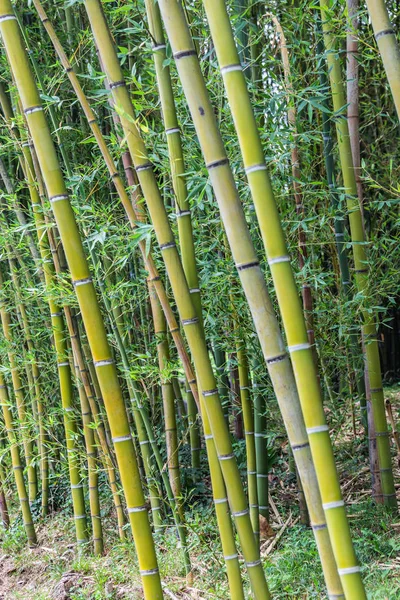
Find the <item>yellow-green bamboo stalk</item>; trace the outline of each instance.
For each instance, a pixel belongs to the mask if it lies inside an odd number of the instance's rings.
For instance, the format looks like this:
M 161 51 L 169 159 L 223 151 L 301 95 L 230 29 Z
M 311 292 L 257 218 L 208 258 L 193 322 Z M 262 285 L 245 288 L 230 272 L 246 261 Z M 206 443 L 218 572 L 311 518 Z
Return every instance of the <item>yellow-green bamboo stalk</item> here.
M 277 397 L 283 413 L 289 402 L 292 411 L 294 406 L 301 416 L 296 388 L 290 364 L 268 294 L 263 276 L 254 249 L 220 135 L 217 127 L 213 108 L 210 103 L 208 95 L 194 48 L 180 4 L 176 1 L 159 0 L 160 9 L 172 48 L 181 80 L 209 172 L 210 177 L 220 209 L 230 245 L 239 274 L 250 308 Z M 327 551 L 324 558 L 331 556 L 330 560 L 324 562 L 324 568 L 330 588 L 329 593 L 340 593 L 341 591 L 327 534 L 325 538 Z M 321 506 L 318 502 L 318 487 L 314 478 L 312 490 L 307 489 L 308 498 L 316 512 Z M 228 29 L 227 33 L 221 26 L 218 30 L 223 36 L 222 45 L 227 44 L 231 49 L 230 38 L 232 32 L 227 18 Z M 309 484 L 303 462 L 301 466 L 305 492 Z M 242 74 L 237 60 L 228 64 L 236 66 L 229 72 Z M 334 464 L 328 435 L 327 458 Z M 337 484 L 328 491 L 329 495 L 339 493 Z M 344 508 L 340 502 L 339 513 L 345 518 Z M 303 440 L 303 449 L 309 452 L 307 441 Z M 284 420 L 288 428 L 293 417 Z M 265 173 L 263 165 L 255 174 Z M 333 467 L 335 477 L 333 481 L 337 481 L 336 472 Z M 299 458 L 297 447 L 294 455 Z M 226 7 L 223 3 L 222 17 Z M 314 495 L 311 502 L 310 493 Z M 303 315 L 300 307 L 301 320 Z M 335 518 L 339 511 L 335 511 Z
M 332 5 L 330 0 L 320 0 L 324 41 L 327 52 L 327 61 L 334 108 L 339 154 L 348 210 L 357 289 L 362 296 L 368 295 L 368 277 L 369 269 L 365 235 L 360 207 L 357 196 L 357 186 L 353 164 L 348 125 L 346 114 L 346 101 L 340 63 L 330 25 L 330 10 Z M 392 470 L 390 448 L 384 401 L 380 360 L 377 337 L 377 328 L 375 319 L 366 306 L 367 301 L 363 298 L 362 309 L 363 323 L 362 327 L 373 414 L 376 432 L 383 493 L 385 503 L 390 506 L 397 506 Z
M 174 497 L 180 512 L 181 518 L 183 518 L 182 493 L 179 466 L 178 439 L 175 406 L 175 395 L 171 380 L 166 379 L 164 373 L 168 367 L 169 355 L 169 351 L 167 337 L 166 320 L 159 304 L 158 298 L 154 290 L 150 286 L 150 298 L 154 322 L 154 331 L 157 342 L 157 350 L 159 366 L 161 378 L 161 387 L 164 415 L 164 422 L 166 437 L 167 459 L 169 476 Z
M 268 598 L 269 594 L 254 537 L 248 512 L 247 503 L 218 395 L 206 344 L 202 335 L 202 330 L 192 302 L 189 289 L 172 234 L 168 218 L 146 150 L 138 130 L 132 106 L 112 40 L 100 5 L 97 0 L 86 0 L 85 5 L 91 26 L 112 93 L 116 109 L 120 115 L 122 126 L 143 193 L 145 198 L 162 252 L 168 275 L 193 358 L 206 406 L 229 496 L 232 512 L 236 519 L 236 523 L 251 581 L 256 598 Z
M 37 540 L 30 507 L 23 475 L 23 468 L 20 457 L 16 434 L 14 428 L 7 388 L 2 372 L 0 370 L 0 403 L 2 407 L 3 416 L 8 438 L 10 445 L 11 460 L 20 504 L 22 513 L 24 526 L 28 541 L 29 547 L 36 547 Z M 3 307 L 0 312 L 5 312 Z
M 37 476 L 36 469 L 34 465 L 34 451 L 31 428 L 29 423 L 30 417 L 26 409 L 25 392 L 20 373 L 20 369 L 14 347 L 15 347 L 12 336 L 11 319 L 10 312 L 6 310 L 6 305 L 3 297 L 0 302 L 2 328 L 4 337 L 7 343 L 7 352 L 11 373 L 12 382 L 16 403 L 27 469 L 28 479 L 28 490 L 29 500 L 31 503 L 36 499 L 37 493 Z M 3 275 L 0 269 L 0 290 L 4 295 L 4 282 Z
M 59 41 L 54 29 L 41 5 L 39 0 L 34 0 L 34 4 L 59 57 L 62 64 L 65 69 L 85 114 L 93 134 L 100 149 L 113 181 L 114 185 L 128 217 L 131 227 L 135 228 L 135 223 L 142 220 L 141 214 L 137 207 L 132 205 L 116 168 L 114 161 L 102 135 L 99 126 L 76 76 Z M 171 307 L 163 284 L 151 255 L 147 253 L 146 245 L 143 240 L 139 245 L 146 268 L 149 273 L 150 279 L 157 293 L 181 361 L 191 390 L 197 404 L 198 396 L 196 381 L 181 333 Z
M 168 145 L 168 152 L 175 198 L 176 214 L 183 267 L 197 315 L 202 325 L 201 311 L 201 300 L 198 275 L 197 271 L 190 208 L 188 200 L 181 137 L 175 104 L 169 67 L 165 64 L 167 59 L 166 48 L 159 9 L 153 0 L 146 0 L 145 4 L 150 34 L 152 38 L 152 47 L 161 105 L 163 121 Z M 198 413 L 196 405 L 189 390 L 187 394 L 188 416 L 189 420 L 192 463 L 195 479 L 199 476 L 201 441 L 197 419 Z
M 400 51 L 395 32 L 391 23 L 385 0 L 366 0 L 368 10 L 371 20 L 375 37 L 391 89 L 399 120 L 400 118 Z
M 244 429 L 246 446 L 247 470 L 248 491 L 250 514 L 254 533 L 258 542 L 259 540 L 259 510 L 257 484 L 256 451 L 255 447 L 254 426 L 254 418 L 252 402 L 250 392 L 250 383 L 248 362 L 247 358 L 246 351 L 242 344 L 237 343 L 237 355 L 241 405 L 243 416 Z
M 97 455 L 94 431 L 92 427 L 92 416 L 89 403 L 83 386 L 80 382 L 78 387 L 83 425 L 85 443 L 88 466 L 88 474 L 89 498 L 92 527 L 94 550 L 95 555 L 101 555 L 103 552 L 103 535 L 100 508 L 100 504 L 98 484 L 98 472 Z M 79 380 L 79 367 L 75 363 L 75 369 Z
M 133 534 L 135 540 L 145 599 L 158 600 L 163 597 L 155 550 L 139 475 L 138 466 L 128 421 L 115 366 L 108 342 L 104 325 L 80 236 L 59 165 L 56 152 L 44 114 L 37 88 L 29 65 L 19 29 L 10 0 L 0 0 L 0 28 L 9 63 L 17 86 L 34 145 L 67 259 L 92 353 L 113 437 Z

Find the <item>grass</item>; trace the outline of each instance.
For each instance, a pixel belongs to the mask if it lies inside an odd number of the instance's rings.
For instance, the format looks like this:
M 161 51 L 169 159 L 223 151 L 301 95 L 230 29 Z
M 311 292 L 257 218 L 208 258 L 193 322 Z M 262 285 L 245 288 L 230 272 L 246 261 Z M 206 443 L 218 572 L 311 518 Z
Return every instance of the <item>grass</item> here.
M 0 598 L 7 600 L 119 600 L 126 598 L 136 600 L 143 599 L 134 545 L 129 541 L 118 541 L 110 497 L 103 492 L 103 502 L 106 514 L 103 520 L 106 543 L 105 556 L 93 558 L 89 551 L 79 554 L 74 543 L 74 530 L 68 503 L 44 521 L 37 520 L 37 528 L 40 545 L 32 551 L 25 546 L 25 535 L 20 520 L 16 517 L 10 530 L 1 534 L 0 578 Z M 398 516 L 371 501 L 367 453 L 362 439 L 352 434 L 350 425 L 344 425 L 335 437 L 335 450 L 355 546 L 370 600 L 398 600 L 400 596 L 400 524 Z M 324 584 L 312 532 L 297 523 L 296 489 L 288 473 L 283 447 L 272 471 L 271 494 L 279 512 L 279 518 L 273 517 L 272 526 L 278 531 L 289 518 L 290 522 L 272 552 L 262 560 L 273 599 L 326 599 Z M 229 596 L 216 525 L 209 497 L 205 500 L 192 498 L 192 510 L 188 512 L 188 537 L 194 572 L 193 584 L 187 585 L 184 574 L 184 565 L 174 528 L 169 528 L 156 540 L 162 579 L 171 597 L 181 600 L 226 600 Z M 388 390 L 394 408 L 398 410 L 400 395 L 400 386 Z M 400 472 L 396 468 L 396 482 Z M 246 581 L 246 595 L 250 597 Z

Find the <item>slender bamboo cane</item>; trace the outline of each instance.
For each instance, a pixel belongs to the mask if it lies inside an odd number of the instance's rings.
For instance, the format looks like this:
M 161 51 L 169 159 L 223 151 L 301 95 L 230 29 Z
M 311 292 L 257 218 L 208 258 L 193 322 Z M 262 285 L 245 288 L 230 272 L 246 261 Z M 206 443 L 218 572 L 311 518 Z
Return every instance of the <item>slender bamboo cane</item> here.
M 277 397 L 283 412 L 285 403 L 289 396 L 291 406 L 297 404 L 297 409 L 301 415 L 296 388 L 288 357 L 284 350 L 284 345 L 247 227 L 221 138 L 216 125 L 214 111 L 210 103 L 197 58 L 183 13 L 178 2 L 158 1 L 179 73 L 208 169 L 239 275 L 246 294 Z M 333 500 L 336 494 L 341 498 L 328 434 L 317 438 L 323 440 L 325 453 L 320 453 L 324 458 L 324 469 L 319 462 L 320 472 L 326 477 L 326 462 L 332 466 L 335 485 L 324 479 L 326 493 Z M 230 37 L 232 34 L 224 3 L 214 23 L 222 39 L 221 47 L 231 49 Z M 332 554 L 331 561 L 325 564 L 330 582 L 336 593 L 340 587 Z M 237 59 L 228 63 L 230 73 L 242 74 Z M 322 419 L 325 427 L 323 409 L 313 406 L 312 419 Z M 253 117 L 241 107 L 241 114 L 246 113 L 244 125 L 247 131 L 251 125 Z M 344 509 L 341 500 L 338 509 L 330 512 L 340 516 L 347 526 Z M 264 165 L 254 171 L 255 178 L 265 174 Z M 346 527 L 344 536 L 351 549 L 351 544 Z M 236 79 L 234 98 L 239 98 Z M 255 146 L 251 142 L 250 147 L 258 152 L 259 142 Z M 285 372 L 285 390 L 282 389 L 282 376 Z M 271 228 L 270 207 L 268 207 L 268 223 Z M 318 486 L 315 481 L 314 491 L 319 498 Z M 213 2 L 210 8 L 221 7 L 218 3 Z M 300 318 L 305 330 L 302 312 L 300 306 Z M 306 389 L 310 393 L 310 385 L 307 377 Z M 229 30 L 222 28 L 225 19 Z M 216 41 L 218 34 L 214 38 L 215 47 L 218 53 Z M 327 556 L 331 550 L 328 541 Z M 232 38 L 233 49 L 236 55 L 236 49 Z M 314 364 L 310 353 L 312 370 Z M 341 535 L 340 545 L 342 548 L 343 540 Z M 298 461 L 298 449 L 295 453 Z M 331 517 L 330 521 L 331 529 L 333 524 Z
M 88 122 L 108 168 L 117 192 L 125 210 L 132 228 L 136 228 L 136 222 L 141 220 L 140 212 L 132 205 L 126 192 L 121 179 L 116 169 L 114 161 L 102 135 L 94 114 L 89 105 L 78 80 L 57 37 L 55 31 L 39 1 L 34 0 L 35 7 L 68 75 L 72 85 L 84 111 Z M 149 273 L 151 282 L 155 288 L 168 323 L 169 328 L 180 358 L 194 399 L 198 404 L 198 395 L 195 378 L 183 339 L 163 285 L 152 256 L 147 253 L 145 242 L 141 241 L 139 245 L 146 268 Z M 68 161 L 68 157 L 64 156 L 64 161 Z
M 197 315 L 201 315 L 201 298 L 196 264 L 190 208 L 187 196 L 187 190 L 181 136 L 176 110 L 169 67 L 165 65 L 167 55 L 161 19 L 158 7 L 152 0 L 146 0 L 145 4 L 150 34 L 152 38 L 154 61 L 161 104 L 163 121 L 167 139 L 173 187 L 175 195 L 176 214 L 183 267 Z M 187 397 L 192 463 L 195 480 L 200 474 L 200 458 L 201 442 L 198 424 L 198 414 L 197 407 L 189 391 Z
M 6 530 L 8 529 L 10 524 L 10 520 L 5 491 L 4 480 L 5 482 L 4 474 L 4 470 L 2 465 L 0 461 L 0 516 L 2 527 Z
M 333 153 L 333 142 L 331 132 L 331 126 L 328 103 L 324 97 L 321 101 L 326 110 L 322 112 L 322 131 L 326 174 L 329 191 L 330 201 L 334 211 L 334 221 L 335 241 L 338 258 L 342 290 L 346 298 L 350 299 L 352 295 L 350 270 L 348 258 L 348 252 L 345 239 L 345 231 L 344 218 L 341 212 L 341 205 L 336 187 L 335 169 Z M 364 369 L 359 367 L 361 355 L 357 335 L 353 329 L 350 333 L 350 347 L 358 394 L 360 398 L 361 421 L 366 432 L 368 428 L 364 374 Z M 318 67 L 321 89 L 327 90 L 328 82 L 325 65 L 320 63 Z M 319 23 L 317 20 L 317 55 L 322 57 L 323 51 L 323 43 L 320 37 L 320 30 Z M 321 367 L 325 376 L 326 372 L 320 359 Z
M 220 459 L 221 468 L 224 475 L 233 514 L 236 519 L 236 524 L 254 592 L 257 597 L 270 597 L 259 557 L 259 551 L 255 543 L 248 512 L 247 503 L 222 410 L 216 388 L 216 383 L 199 321 L 193 306 L 188 286 L 172 234 L 168 218 L 146 150 L 137 128 L 133 109 L 111 38 L 100 4 L 97 0 L 87 0 L 85 5 L 113 96 L 116 107 L 121 117 L 121 122 L 131 154 L 162 252 L 171 285 L 193 358 L 206 406 L 214 439 Z
M 135 452 L 115 366 L 113 361 L 96 295 L 73 212 L 65 186 L 54 146 L 40 100 L 36 85 L 28 62 L 19 28 L 9 0 L 0 0 L 0 28 L 11 69 L 13 73 L 36 151 L 46 187 L 63 244 L 94 360 L 112 432 L 132 529 L 137 551 L 145 598 L 155 600 L 163 597 L 156 556 L 141 484 Z
M 368 10 L 371 20 L 374 32 L 375 39 L 379 49 L 391 89 L 399 120 L 400 118 L 400 51 L 395 32 L 391 23 L 385 0 L 366 0 Z
M 154 330 L 157 341 L 157 351 L 161 377 L 161 382 L 164 416 L 169 475 L 172 489 L 176 503 L 180 512 L 181 518 L 183 518 L 182 495 L 179 466 L 179 458 L 177 428 L 175 408 L 175 394 L 171 381 L 164 378 L 163 371 L 168 368 L 169 352 L 165 317 L 158 302 L 155 291 L 150 288 L 150 298 L 152 306 L 152 311 L 154 319 Z
M 265 393 L 261 393 L 259 389 L 261 385 L 259 381 L 257 364 L 254 364 L 255 360 L 252 364 L 252 384 L 254 403 L 254 429 L 256 457 L 257 485 L 257 494 L 259 506 L 259 514 L 268 520 L 269 512 L 268 458 L 267 439 L 267 427 L 266 408 Z
M 149 486 L 149 492 L 156 523 L 160 527 L 161 523 L 158 512 L 160 508 L 159 495 L 154 484 L 151 469 L 151 463 L 150 446 L 160 472 L 175 521 L 182 546 L 187 574 L 190 579 L 191 567 L 190 558 L 188 552 L 185 529 L 183 525 L 183 520 L 180 515 L 180 507 L 173 490 L 169 475 L 165 473 L 164 465 L 150 420 L 148 413 L 141 399 L 141 394 L 136 382 L 132 379 L 127 380 L 136 424 L 139 438 L 143 453 L 146 473 Z M 129 370 L 129 361 L 125 345 L 114 322 L 111 322 L 114 334 L 120 353 L 124 367 L 128 373 Z M 103 300 L 109 314 L 111 308 L 108 298 L 104 295 Z M 97 255 L 92 251 L 93 262 L 97 265 L 98 261 Z
M 16 402 L 26 463 L 27 467 L 28 481 L 28 493 L 30 504 L 36 499 L 37 493 L 37 475 L 36 468 L 34 464 L 34 448 L 30 423 L 30 416 L 26 408 L 25 392 L 20 372 L 20 366 L 18 363 L 12 333 L 12 326 L 10 314 L 6 309 L 5 299 L 3 298 L 0 303 L 1 309 L 1 319 L 4 337 L 7 343 L 7 351 L 11 372 L 12 383 Z M 4 295 L 4 279 L 0 269 L 0 289 L 3 295 Z
M 2 407 L 3 416 L 10 446 L 10 450 L 13 470 L 20 504 L 22 513 L 24 526 L 29 546 L 34 548 L 37 544 L 37 540 L 30 507 L 23 475 L 23 466 L 21 462 L 17 439 L 13 423 L 11 408 L 6 385 L 2 372 L 0 370 L 0 403 Z M 0 307 L 1 317 L 5 311 L 4 307 Z
M 369 270 L 365 236 L 357 194 L 357 188 L 353 164 L 347 119 L 344 113 L 346 103 L 340 65 L 330 24 L 330 0 L 320 0 L 324 41 L 327 52 L 327 59 L 333 102 L 340 160 L 349 216 L 355 271 L 355 278 L 358 291 L 365 297 L 368 291 L 368 274 Z M 368 372 L 372 405 L 376 432 L 383 492 L 385 503 L 393 507 L 397 506 L 391 462 L 390 448 L 384 402 L 383 388 L 375 318 L 366 308 L 367 299 L 364 299 L 362 308 L 363 322 L 362 328 Z
M 103 534 L 100 510 L 100 504 L 98 484 L 98 474 L 97 455 L 94 431 L 91 425 L 92 421 L 92 417 L 88 400 L 85 390 L 81 382 L 78 386 L 84 432 L 88 469 L 89 498 L 94 548 L 95 555 L 101 555 L 103 552 Z M 79 380 L 79 367 L 75 363 L 75 370 Z
M 243 415 L 244 428 L 246 447 L 247 469 L 248 491 L 250 513 L 253 529 L 257 542 L 259 542 L 259 504 L 257 486 L 257 479 L 256 458 L 254 416 L 252 402 L 250 392 L 250 382 L 248 361 L 245 348 L 239 342 L 237 345 L 237 354 L 241 404 Z

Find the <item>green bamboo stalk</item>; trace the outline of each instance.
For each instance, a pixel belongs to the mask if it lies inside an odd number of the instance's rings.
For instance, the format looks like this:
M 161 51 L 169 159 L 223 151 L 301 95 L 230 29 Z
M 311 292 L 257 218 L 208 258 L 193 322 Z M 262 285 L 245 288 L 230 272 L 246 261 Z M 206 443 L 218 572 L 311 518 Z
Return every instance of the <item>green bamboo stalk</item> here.
M 152 40 L 154 62 L 161 104 L 163 121 L 167 140 L 170 165 L 172 176 L 172 182 L 175 195 L 176 214 L 183 267 L 197 314 L 201 314 L 201 299 L 195 254 L 190 208 L 188 200 L 181 135 L 176 110 L 169 66 L 165 64 L 167 59 L 165 41 L 158 6 L 151 0 L 146 0 L 145 4 L 150 33 Z M 198 413 L 196 404 L 189 390 L 187 396 L 188 413 L 190 428 L 190 434 L 192 465 L 195 481 L 200 476 L 200 459 L 201 441 L 198 420 Z
M 252 386 L 254 402 L 254 423 L 257 479 L 257 494 L 259 506 L 259 514 L 268 520 L 269 512 L 269 496 L 268 467 L 267 430 L 266 405 L 266 400 L 265 393 L 260 392 L 261 385 L 259 381 L 258 370 L 259 365 L 254 361 L 252 365 Z
M 152 506 L 152 510 L 155 512 L 154 519 L 159 519 L 158 511 L 160 510 L 159 496 L 153 483 L 151 473 L 151 458 L 149 444 L 152 451 L 165 487 L 170 505 L 175 521 L 182 546 L 186 569 L 186 573 L 190 578 L 191 566 L 186 539 L 186 535 L 183 520 L 180 515 L 180 507 L 176 499 L 170 480 L 169 475 L 165 473 L 164 464 L 156 441 L 156 437 L 152 427 L 148 413 L 142 401 L 142 395 L 137 383 L 134 379 L 129 378 L 127 381 L 136 425 L 144 459 L 147 478 L 149 486 L 150 500 L 155 502 Z M 116 325 L 113 321 L 110 321 L 125 370 L 128 374 L 130 365 L 125 345 Z M 112 307 L 106 295 L 103 295 L 103 300 L 109 315 Z M 96 252 L 91 250 L 93 263 L 98 266 L 99 262 Z M 162 521 L 158 521 L 159 527 Z
M 137 461 L 114 362 L 111 353 L 97 299 L 80 236 L 59 165 L 56 152 L 41 104 L 39 94 L 27 58 L 21 35 L 10 0 L 0 0 L 0 28 L 9 63 L 17 86 L 34 145 L 67 259 L 95 364 L 112 433 L 124 491 L 126 498 L 132 531 L 135 540 L 145 599 L 157 600 L 163 597 L 154 544 L 152 537 L 138 469 Z
M 175 407 L 175 394 L 171 380 L 165 379 L 164 370 L 167 369 L 170 356 L 167 337 L 167 327 L 165 317 L 161 309 L 155 290 L 150 285 L 150 298 L 154 322 L 154 331 L 157 342 L 157 350 L 161 379 L 161 387 L 163 404 L 167 454 L 168 469 L 172 491 L 182 520 L 183 519 L 182 492 L 180 476 L 178 444 L 177 427 Z
M 89 500 L 91 517 L 94 548 L 94 555 L 101 555 L 103 552 L 103 534 L 100 509 L 100 504 L 98 484 L 98 470 L 96 445 L 94 431 L 91 426 L 92 422 L 92 416 L 89 403 L 83 386 L 80 382 L 78 387 L 83 425 L 85 443 L 88 467 Z M 78 380 L 79 378 L 79 367 L 75 363 L 75 369 Z
M 346 101 L 341 73 L 341 68 L 330 26 L 330 0 L 320 0 L 323 33 L 333 102 L 340 160 L 349 216 L 356 285 L 359 292 L 364 298 L 368 291 L 368 278 L 369 268 L 366 247 L 366 242 L 360 207 L 357 196 L 357 188 L 353 164 L 348 125 L 345 113 Z M 393 507 L 397 506 L 392 470 L 390 448 L 383 393 L 381 369 L 377 337 L 377 328 L 375 318 L 367 308 L 367 300 L 363 299 L 362 312 L 363 319 L 362 330 L 365 343 L 365 350 L 374 420 L 376 432 L 384 500 L 386 504 Z
M 3 529 L 7 530 L 10 525 L 10 520 L 5 490 L 5 484 L 4 486 L 5 479 L 3 466 L 0 461 L 0 517 Z
M 250 516 L 256 540 L 259 544 L 259 504 L 257 486 L 256 452 L 255 443 L 255 428 L 253 408 L 250 392 L 250 380 L 248 362 L 246 351 L 242 344 L 237 343 L 237 354 L 241 405 L 243 416 L 244 428 L 246 447 L 247 469 L 248 492 L 250 511 Z
M 399 120 L 400 118 L 400 51 L 395 32 L 391 23 L 385 0 L 366 0 L 368 10 L 371 20 L 375 37 L 391 89 Z
M 133 206 L 126 192 L 121 179 L 117 171 L 114 161 L 102 135 L 94 114 L 89 105 L 77 78 L 56 35 L 55 31 L 39 1 L 34 0 L 35 7 L 51 40 L 81 104 L 93 134 L 100 149 L 109 171 L 116 190 L 125 210 L 132 228 L 136 228 L 136 223 L 141 221 L 142 217 L 136 206 Z M 194 399 L 198 404 L 198 395 L 195 377 L 182 336 L 170 304 L 164 287 L 151 254 L 147 253 L 145 242 L 143 240 L 138 244 L 151 281 L 156 291 L 168 323 L 169 328 L 180 358 Z M 68 156 L 64 154 L 64 163 L 69 164 Z
M 34 548 L 37 544 L 37 540 L 30 507 L 23 475 L 23 467 L 20 456 L 16 433 L 14 428 L 11 407 L 5 382 L 2 372 L 0 370 L 0 403 L 2 407 L 2 411 L 10 447 L 11 458 L 15 481 L 23 519 L 24 526 L 29 546 Z M 1 313 L 6 312 L 2 306 L 0 309 Z
M 12 384 L 15 397 L 25 457 L 28 477 L 28 493 L 30 504 L 36 499 L 37 493 L 37 475 L 36 468 L 34 464 L 34 448 L 30 423 L 30 416 L 26 408 L 25 396 L 25 392 L 20 372 L 20 367 L 18 363 L 12 333 L 12 326 L 10 313 L 6 308 L 4 293 L 4 278 L 0 269 L 0 291 L 4 297 L 0 300 L 1 314 L 1 321 L 3 330 L 3 334 L 7 344 L 7 353 L 11 372 Z
M 286 407 L 286 401 L 290 395 L 290 406 L 297 405 L 301 421 L 301 412 L 288 356 L 285 351 L 283 342 L 268 294 L 265 283 L 254 249 L 220 135 L 215 120 L 214 110 L 210 103 L 198 61 L 181 7 L 177 1 L 170 2 L 159 0 L 159 5 L 175 59 L 180 77 L 206 163 L 225 227 L 230 245 L 239 274 L 250 308 L 277 397 L 283 412 Z M 224 3 L 218 17 L 218 31 L 222 37 L 222 47 L 232 48 L 230 42 L 231 30 Z M 327 536 L 326 541 L 328 545 L 326 557 L 330 554 L 332 560 L 325 563 L 329 581 L 336 593 L 341 590 Z M 324 460 L 333 464 L 334 483 L 337 479 L 330 443 L 328 434 Z M 318 486 L 314 480 L 314 508 L 318 510 Z M 340 494 L 337 483 L 334 487 L 330 481 L 328 495 Z M 252 113 L 250 119 L 247 111 L 242 110 L 242 114 L 246 112 L 245 121 L 246 131 L 252 122 Z M 324 419 L 323 409 L 316 411 L 313 405 L 313 411 L 316 417 Z M 332 511 L 342 515 L 346 524 L 344 509 L 340 503 L 339 511 Z M 228 35 L 221 25 L 225 19 L 225 14 L 228 27 Z M 255 173 L 257 178 L 265 173 L 264 166 Z M 241 67 L 236 67 L 231 71 L 242 76 Z M 236 80 L 234 97 L 239 99 Z M 351 545 L 348 534 L 345 530 L 345 541 Z M 232 60 L 228 65 L 238 65 L 238 59 Z M 268 206 L 269 226 L 271 226 L 270 210 Z M 291 418 L 284 422 L 289 427 Z M 306 440 L 304 450 L 309 451 Z M 299 461 L 298 448 L 295 453 Z M 216 39 L 214 39 L 215 47 L 217 51 Z M 263 192 L 263 201 L 265 205 L 265 196 Z M 217 3 L 213 3 L 211 8 L 215 7 Z M 299 306 L 302 321 L 303 316 Z M 282 378 L 284 372 L 284 387 Z M 236 52 L 232 37 L 233 48 Z M 258 152 L 258 143 L 255 147 Z
M 87 0 L 85 5 L 113 96 L 116 109 L 120 116 L 126 139 L 162 252 L 168 275 L 193 358 L 210 420 L 211 427 L 228 491 L 232 510 L 242 543 L 242 548 L 249 570 L 249 574 L 256 597 L 269 597 L 268 590 L 262 568 L 249 517 L 246 499 L 217 392 L 215 379 L 199 321 L 194 309 L 189 289 L 172 234 L 168 218 L 146 150 L 137 128 L 133 108 L 125 84 L 109 31 L 98 0 Z

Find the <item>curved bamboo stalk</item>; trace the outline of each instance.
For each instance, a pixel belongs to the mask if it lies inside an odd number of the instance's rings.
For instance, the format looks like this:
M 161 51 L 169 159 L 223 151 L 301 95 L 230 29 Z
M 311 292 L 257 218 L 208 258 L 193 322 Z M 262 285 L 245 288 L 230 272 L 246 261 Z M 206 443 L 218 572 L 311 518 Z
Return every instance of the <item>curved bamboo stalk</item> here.
M 106 74 L 111 88 L 116 109 L 120 115 L 126 139 L 156 233 L 181 319 L 192 355 L 210 420 L 211 429 L 220 459 L 221 468 L 224 475 L 233 514 L 235 519 L 254 592 L 257 598 L 268 598 L 269 594 L 254 538 L 248 512 L 247 503 L 236 462 L 216 387 L 216 383 L 200 324 L 193 305 L 189 289 L 176 247 L 164 205 L 157 184 L 152 165 L 149 161 L 147 152 L 138 130 L 133 109 L 110 34 L 98 0 L 86 0 L 85 6 Z
M 369 270 L 365 234 L 362 221 L 360 207 L 357 197 L 357 188 L 353 164 L 348 125 L 344 112 L 346 103 L 340 65 L 330 24 L 330 0 L 320 0 L 324 41 L 327 54 L 327 59 L 333 102 L 340 160 L 349 216 L 350 227 L 355 270 L 355 277 L 357 288 L 364 298 L 368 292 L 368 276 Z M 384 500 L 387 505 L 397 507 L 394 484 L 384 400 L 379 352 L 377 338 L 377 328 L 375 318 L 368 310 L 364 299 L 362 309 L 363 322 L 362 327 L 373 412 L 376 432 Z
M 40 165 L 45 183 L 64 248 L 94 360 L 110 424 L 133 533 L 136 545 L 145 598 L 150 600 L 161 600 L 163 596 L 154 545 L 151 533 L 135 452 L 115 366 L 107 339 L 104 325 L 80 236 L 64 182 L 54 146 L 43 110 L 37 88 L 28 62 L 19 28 L 10 0 L 0 0 L 0 28 L 9 63 L 14 76 Z
M 282 413 L 287 408 L 286 401 L 295 412 L 301 424 L 302 418 L 296 388 L 290 364 L 268 294 L 263 276 L 254 249 L 220 135 L 215 121 L 215 117 L 201 73 L 198 61 L 181 7 L 177 1 L 159 0 L 160 9 L 176 61 L 178 71 L 189 106 L 228 237 L 231 249 L 250 308 L 276 394 Z M 219 10 L 211 28 L 217 55 L 221 47 L 234 54 L 229 63 L 223 63 L 228 73 L 237 75 L 230 91 L 243 120 L 243 126 L 248 132 L 254 122 L 250 104 L 243 106 L 243 98 L 237 88 L 246 90 L 233 39 L 224 3 L 214 2 L 205 6 L 209 14 L 216 6 Z M 333 465 L 333 485 L 324 480 L 326 494 L 340 496 L 328 431 L 326 435 L 316 437 L 323 442 L 324 470 L 320 464 L 319 474 L 326 477 L 326 463 Z M 341 592 L 328 536 L 325 530 L 326 553 L 323 559 L 330 557 L 324 564 L 330 591 Z M 266 173 L 262 155 L 257 162 L 252 158 L 251 166 L 261 165 L 253 170 L 255 181 L 261 182 Z M 314 496 L 312 502 L 317 513 L 321 507 L 318 486 L 314 477 L 312 488 L 306 492 Z M 312 407 L 311 418 L 325 423 L 323 409 L 317 405 Z M 269 229 L 273 225 L 271 215 L 276 214 L 269 203 L 266 209 L 264 189 L 261 197 L 268 217 Z M 260 146 L 256 127 L 256 138 L 249 143 L 249 151 L 259 154 Z M 304 429 L 299 435 L 305 435 L 301 455 L 310 454 L 306 435 Z M 334 512 L 340 515 L 347 526 L 344 509 L 341 502 Z M 304 387 L 310 393 L 309 376 Z M 301 322 L 305 331 L 302 311 L 299 305 Z M 299 465 L 300 454 L 298 448 L 295 453 Z M 312 374 L 315 368 L 310 352 Z M 273 219 L 275 225 L 280 225 L 276 215 Z M 289 429 L 291 418 L 284 422 Z M 305 462 L 300 468 L 305 470 Z M 347 531 L 345 540 L 349 542 Z M 314 453 L 318 454 L 314 444 Z M 249 100 L 246 92 L 245 101 Z M 301 351 L 300 358 L 305 355 Z
M 391 89 L 399 120 L 400 120 L 400 51 L 395 32 L 391 23 L 385 0 L 366 0 L 368 10 L 371 20 L 374 32 L 375 39 L 379 49 Z

